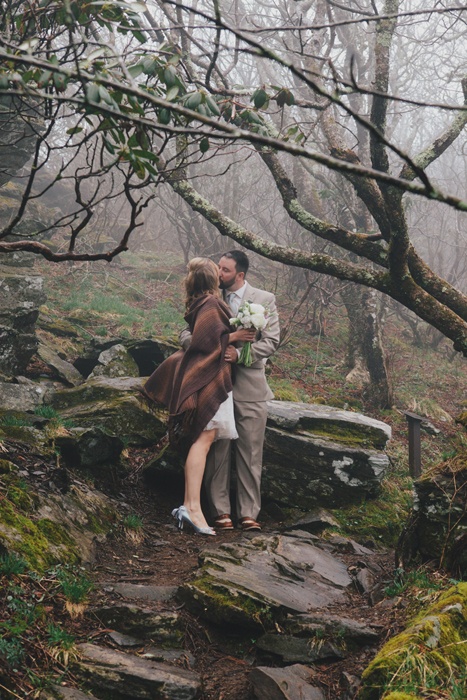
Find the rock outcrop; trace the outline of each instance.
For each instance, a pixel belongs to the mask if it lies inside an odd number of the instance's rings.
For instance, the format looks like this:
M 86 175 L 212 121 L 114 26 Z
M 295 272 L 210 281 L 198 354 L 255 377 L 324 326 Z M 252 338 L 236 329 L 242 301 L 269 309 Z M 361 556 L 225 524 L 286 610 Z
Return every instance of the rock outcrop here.
M 401 566 L 406 566 L 417 560 L 435 562 L 456 577 L 463 579 L 467 576 L 467 456 L 463 454 L 427 471 L 414 484 L 414 501 L 412 512 L 400 538 L 397 550 L 397 556 Z
M 286 535 L 258 536 L 244 543 L 219 545 L 215 550 L 205 549 L 200 556 L 202 566 L 196 578 L 180 587 L 179 594 L 188 609 L 200 616 L 218 624 L 223 624 L 261 631 L 274 631 L 276 623 L 281 623 L 288 615 L 305 614 L 312 610 L 321 610 L 331 605 L 344 603 L 353 581 L 344 562 L 322 544 L 318 538 L 307 533 L 297 531 Z
M 269 412 L 264 454 L 263 491 L 264 501 L 307 510 L 315 506 L 338 507 L 376 496 L 389 461 L 383 449 L 391 434 L 390 428 L 384 423 L 360 414 L 325 406 L 272 401 L 267 404 Z M 81 428 L 99 427 L 107 434 L 118 437 L 131 445 L 156 444 L 165 432 L 166 412 L 144 399 L 141 390 L 144 378 L 92 376 L 78 387 L 54 392 L 46 400 L 64 418 Z M 183 464 L 181 456 L 169 450 L 163 457 L 148 464 L 146 472 L 149 478 L 154 480 L 180 477 Z
M 123 378 L 97 377 L 88 380 L 80 386 L 55 392 L 50 395 L 47 400 L 49 405 L 60 414 L 63 419 L 72 421 L 75 426 L 81 428 L 99 427 L 109 435 L 117 437 L 131 445 L 147 445 L 156 442 L 165 431 L 165 413 L 149 405 L 141 393 L 143 379 L 138 377 Z
M 287 506 L 307 509 L 314 505 L 338 507 L 376 496 L 389 462 L 387 455 L 382 450 L 391 435 L 391 429 L 384 423 L 360 414 L 327 406 L 288 402 L 270 401 L 268 405 L 268 422 L 266 434 L 262 488 L 265 500 L 272 500 Z
M 35 334 L 35 325 L 39 312 L 39 307 L 45 300 L 43 289 L 43 280 L 41 276 L 32 274 L 30 270 L 26 271 L 0 264 L 0 296 L 2 300 L 0 311 L 0 374 L 7 378 L 23 373 L 31 358 L 38 348 L 38 341 Z
M 398 691 L 404 691 L 408 686 L 412 688 L 425 688 L 429 682 L 434 687 L 448 688 L 448 684 L 460 686 L 461 681 L 465 682 L 465 670 L 467 663 L 467 583 L 460 583 L 441 595 L 436 603 L 417 616 L 404 631 L 387 642 L 362 675 L 362 686 L 358 695 L 359 700 L 380 700 L 384 692 L 384 697 L 399 697 Z
M 68 563 L 80 563 L 93 561 L 96 543 L 99 536 L 109 531 L 118 520 L 116 503 L 89 485 L 77 479 L 68 484 L 66 474 L 59 472 L 48 478 L 45 472 L 33 467 L 28 471 L 23 457 L 21 470 L 13 461 L 7 460 L 9 453 L 8 449 L 4 454 L 6 458 L 0 460 L 0 474 L 5 493 L 0 502 L 0 552 L 18 552 L 33 569 L 41 571 L 59 562 Z M 44 482 L 32 488 L 28 482 L 30 478 Z M 11 460 L 15 459 L 16 452 L 12 450 Z M 31 464 L 37 463 L 37 457 Z

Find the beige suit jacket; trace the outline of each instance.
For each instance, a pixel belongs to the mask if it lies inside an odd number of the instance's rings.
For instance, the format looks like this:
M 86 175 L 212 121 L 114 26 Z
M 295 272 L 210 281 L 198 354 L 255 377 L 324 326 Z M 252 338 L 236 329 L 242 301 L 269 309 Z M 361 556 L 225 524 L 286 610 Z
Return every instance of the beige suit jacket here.
M 238 402 L 251 402 L 266 401 L 273 398 L 273 394 L 266 381 L 265 370 L 266 361 L 277 349 L 280 339 L 280 327 L 274 294 L 253 287 L 247 282 L 244 294 L 242 299 L 242 303 L 247 301 L 264 305 L 269 311 L 269 321 L 265 329 L 257 333 L 257 338 L 252 344 L 252 356 L 253 362 L 250 367 L 235 365 L 235 380 L 233 392 L 234 400 Z M 191 335 L 187 327 L 180 334 L 180 343 L 185 350 L 191 342 Z

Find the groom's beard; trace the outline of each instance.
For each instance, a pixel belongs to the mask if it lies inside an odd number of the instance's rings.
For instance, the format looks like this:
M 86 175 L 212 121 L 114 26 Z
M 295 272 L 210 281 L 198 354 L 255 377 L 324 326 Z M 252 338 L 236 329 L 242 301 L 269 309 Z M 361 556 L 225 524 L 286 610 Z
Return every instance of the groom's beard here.
M 227 292 L 233 285 L 235 281 L 234 279 L 232 282 L 226 284 L 225 282 L 220 281 L 219 283 L 219 287 L 222 291 Z

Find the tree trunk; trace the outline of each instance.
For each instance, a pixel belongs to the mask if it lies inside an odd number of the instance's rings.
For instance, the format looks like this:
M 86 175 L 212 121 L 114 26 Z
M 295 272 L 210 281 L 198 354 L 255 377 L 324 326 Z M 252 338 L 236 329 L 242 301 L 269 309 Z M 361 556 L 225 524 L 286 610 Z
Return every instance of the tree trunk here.
M 372 290 L 354 285 L 346 285 L 342 291 L 341 295 L 347 310 L 349 322 L 348 359 L 349 370 L 345 381 L 363 388 L 371 403 L 378 408 L 389 408 L 392 404 L 392 390 L 388 376 L 384 350 L 382 343 L 380 319 L 377 310 L 377 300 L 376 293 Z

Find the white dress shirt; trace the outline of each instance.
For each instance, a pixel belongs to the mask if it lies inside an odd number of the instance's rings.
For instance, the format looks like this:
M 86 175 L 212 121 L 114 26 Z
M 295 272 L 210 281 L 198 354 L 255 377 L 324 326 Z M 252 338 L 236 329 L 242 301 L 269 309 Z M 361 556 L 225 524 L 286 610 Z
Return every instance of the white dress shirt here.
M 235 291 L 226 291 L 226 300 L 232 311 L 233 316 L 236 316 L 241 305 L 246 287 L 246 281 L 244 285 Z

